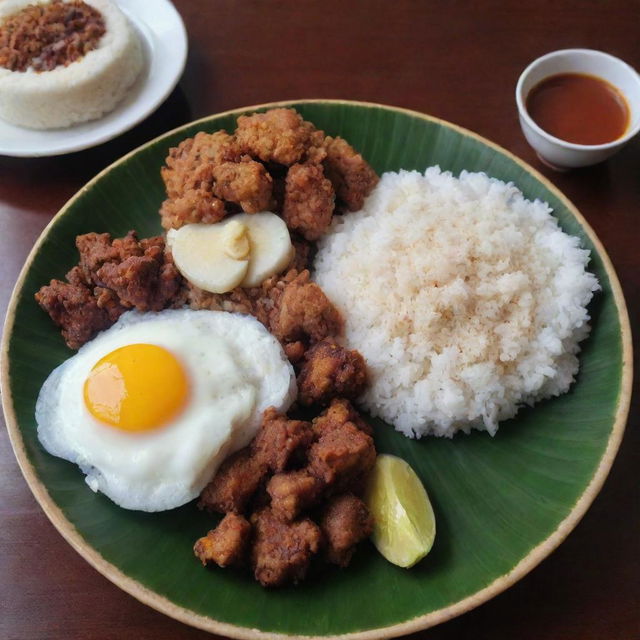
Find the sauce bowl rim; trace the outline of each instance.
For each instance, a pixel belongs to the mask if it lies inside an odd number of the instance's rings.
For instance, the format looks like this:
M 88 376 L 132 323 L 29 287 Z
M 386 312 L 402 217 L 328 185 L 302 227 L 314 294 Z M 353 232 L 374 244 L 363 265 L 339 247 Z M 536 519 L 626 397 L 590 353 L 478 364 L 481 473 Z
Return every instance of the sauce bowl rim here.
M 606 150 L 626 143 L 640 131 L 640 117 L 633 127 L 629 126 L 623 135 L 609 142 L 591 145 L 572 143 L 552 135 L 543 129 L 532 119 L 525 105 L 526 96 L 523 95 L 524 82 L 533 70 L 544 62 L 561 54 L 571 53 L 580 55 L 591 54 L 607 58 L 611 61 L 626 68 L 640 85 L 640 75 L 633 67 L 623 60 L 611 54 L 600 50 L 581 48 L 568 48 L 553 51 L 536 58 L 522 71 L 516 84 L 515 95 L 519 114 L 531 129 L 549 141 L 568 149 L 577 150 Z M 628 97 L 621 89 L 605 78 L 602 78 L 617 89 L 624 98 L 628 108 L 631 109 Z M 552 73 L 544 76 L 543 80 L 556 74 Z M 594 73 L 594 77 L 602 77 Z

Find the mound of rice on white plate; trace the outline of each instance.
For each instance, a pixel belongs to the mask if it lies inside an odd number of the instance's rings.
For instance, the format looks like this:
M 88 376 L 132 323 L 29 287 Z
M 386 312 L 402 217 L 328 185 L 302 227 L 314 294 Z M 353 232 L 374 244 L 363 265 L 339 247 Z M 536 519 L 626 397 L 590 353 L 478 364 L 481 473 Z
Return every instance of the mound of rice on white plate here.
M 346 316 L 345 344 L 362 352 L 370 368 L 371 386 L 359 401 L 372 415 L 380 417 L 411 438 L 429 434 L 451 437 L 457 430 L 484 429 L 495 435 L 499 422 L 515 415 L 519 406 L 567 392 L 578 369 L 578 343 L 589 334 L 587 305 L 599 286 L 596 277 L 585 270 L 590 252 L 580 248 L 580 240 L 561 231 L 547 203 L 528 201 L 516 187 L 480 173 L 462 172 L 459 179 L 433 166 L 424 173 L 403 171 L 385 174 L 361 211 L 335 218 L 332 229 L 322 241 L 315 263 L 315 279 Z
M 136 33 L 116 4 L 110 0 L 83 0 L 100 13 L 105 25 L 105 31 L 96 48 L 66 66 L 57 66 L 51 70 L 36 71 L 31 66 L 24 71 L 14 71 L 0 66 L 0 117 L 13 124 L 34 129 L 60 128 L 99 118 L 114 109 L 124 96 L 142 70 L 143 64 L 142 46 Z M 6 20 L 30 5 L 48 5 L 52 0 L 0 0 L 0 28 Z

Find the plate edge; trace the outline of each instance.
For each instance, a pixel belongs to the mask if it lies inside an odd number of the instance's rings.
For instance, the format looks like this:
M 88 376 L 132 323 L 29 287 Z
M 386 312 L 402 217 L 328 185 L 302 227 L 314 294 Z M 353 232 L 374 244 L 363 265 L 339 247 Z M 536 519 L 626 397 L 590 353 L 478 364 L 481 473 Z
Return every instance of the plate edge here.
M 588 222 L 568 198 L 550 181 L 527 163 L 506 149 L 474 132 L 442 119 L 408 109 L 371 102 L 324 99 L 300 99 L 259 104 L 212 114 L 175 128 L 147 142 L 126 154 L 101 171 L 68 200 L 42 231 L 29 254 L 14 286 L 6 314 L 0 353 L 0 391 L 10 441 L 20 468 L 29 487 L 52 524 L 74 549 L 101 574 L 141 602 L 188 625 L 241 640 L 266 639 L 290 640 L 297 638 L 367 640 L 390 638 L 429 628 L 466 612 L 493 598 L 526 575 L 559 546 L 582 518 L 600 490 L 607 477 L 623 436 L 630 405 L 633 371 L 631 328 L 626 304 L 621 286 L 612 263 L 604 247 Z M 261 109 L 312 103 L 359 106 L 395 111 L 450 128 L 465 136 L 478 140 L 509 158 L 535 177 L 568 208 L 584 229 L 600 256 L 609 279 L 619 315 L 622 347 L 622 374 L 613 428 L 604 453 L 588 485 L 567 516 L 550 536 L 526 555 L 510 572 L 498 578 L 483 589 L 452 605 L 406 621 L 385 627 L 336 635 L 310 636 L 268 632 L 222 622 L 177 605 L 123 573 L 89 545 L 53 501 L 29 460 L 18 428 L 9 385 L 9 367 L 7 363 L 10 332 L 13 328 L 17 303 L 28 269 L 54 223 L 64 215 L 74 202 L 105 174 L 140 151 L 182 130 L 211 119 Z

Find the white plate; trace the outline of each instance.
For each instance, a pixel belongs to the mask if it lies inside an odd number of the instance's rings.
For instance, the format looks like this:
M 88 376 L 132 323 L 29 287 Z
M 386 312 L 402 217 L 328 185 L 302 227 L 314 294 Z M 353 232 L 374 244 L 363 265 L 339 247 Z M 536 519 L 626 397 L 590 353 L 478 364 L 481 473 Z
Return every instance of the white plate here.
M 142 72 L 135 83 L 115 109 L 100 119 L 62 129 L 44 130 L 32 130 L 12 125 L 0 119 L 0 155 L 23 157 L 54 156 L 81 150 L 103 143 L 132 128 L 156 109 L 169 95 L 179 80 L 185 65 L 187 52 L 187 35 L 181 17 L 169 0 L 117 0 L 118 4 L 136 29 L 143 43 L 145 62 Z

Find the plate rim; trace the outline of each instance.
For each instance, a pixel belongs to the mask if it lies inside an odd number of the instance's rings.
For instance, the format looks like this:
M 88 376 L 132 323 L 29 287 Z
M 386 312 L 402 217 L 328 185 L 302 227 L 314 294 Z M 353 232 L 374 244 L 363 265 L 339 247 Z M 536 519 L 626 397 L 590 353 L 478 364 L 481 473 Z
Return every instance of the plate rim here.
M 633 375 L 633 352 L 630 321 L 622 288 L 613 265 L 602 243 L 588 222 L 573 203 L 551 182 L 532 166 L 506 149 L 477 133 L 448 121 L 411 109 L 367 101 L 319 98 L 277 101 L 232 109 L 208 115 L 170 130 L 143 144 L 118 159 L 102 170 L 75 193 L 57 212 L 42 231 L 28 255 L 16 281 L 7 309 L 0 351 L 0 390 L 9 439 L 21 471 L 32 493 L 50 521 L 67 542 L 96 570 L 117 586 L 144 604 L 185 624 L 213 633 L 241 640 L 267 639 L 282 640 L 308 639 L 319 640 L 369 640 L 395 637 L 426 629 L 465 613 L 495 597 L 524 577 L 557 548 L 580 521 L 604 484 L 621 443 L 629 413 Z M 335 635 L 307 635 L 270 632 L 220 621 L 176 604 L 127 575 L 108 561 L 85 540 L 52 499 L 28 458 L 14 409 L 10 386 L 8 357 L 9 341 L 14 325 L 16 308 L 29 268 L 56 221 L 65 215 L 74 202 L 103 176 L 144 149 L 183 130 L 214 118 L 241 114 L 256 110 L 313 103 L 320 104 L 358 106 L 392 111 L 438 124 L 479 141 L 509 158 L 532 175 L 563 203 L 580 224 L 598 252 L 609 280 L 620 323 L 622 350 L 622 372 L 614 422 L 603 455 L 588 484 L 568 514 L 548 537 L 530 551 L 508 572 L 473 594 L 453 604 L 393 625 Z
M 181 15 L 171 0 L 161 0 L 173 15 L 176 27 L 180 34 L 180 59 L 173 77 L 168 80 L 166 85 L 144 109 L 136 116 L 92 139 L 90 131 L 85 140 L 66 146 L 55 147 L 53 151 L 35 152 L 8 148 L 0 145 L 0 156 L 19 158 L 52 158 L 74 153 L 99 146 L 129 131 L 142 122 L 157 110 L 165 101 L 178 84 L 185 70 L 189 48 L 186 27 Z M 125 14 L 128 20 L 135 23 L 120 2 L 115 1 L 121 12 Z M 30 131 L 34 130 L 6 123 L 19 129 Z M 107 113 L 91 122 L 98 123 Z M 73 128 L 72 127 L 58 129 L 63 132 Z M 117 104 L 112 111 L 119 109 Z M 49 129 L 41 132 L 53 131 Z M 82 125 L 88 123 L 76 123 Z

